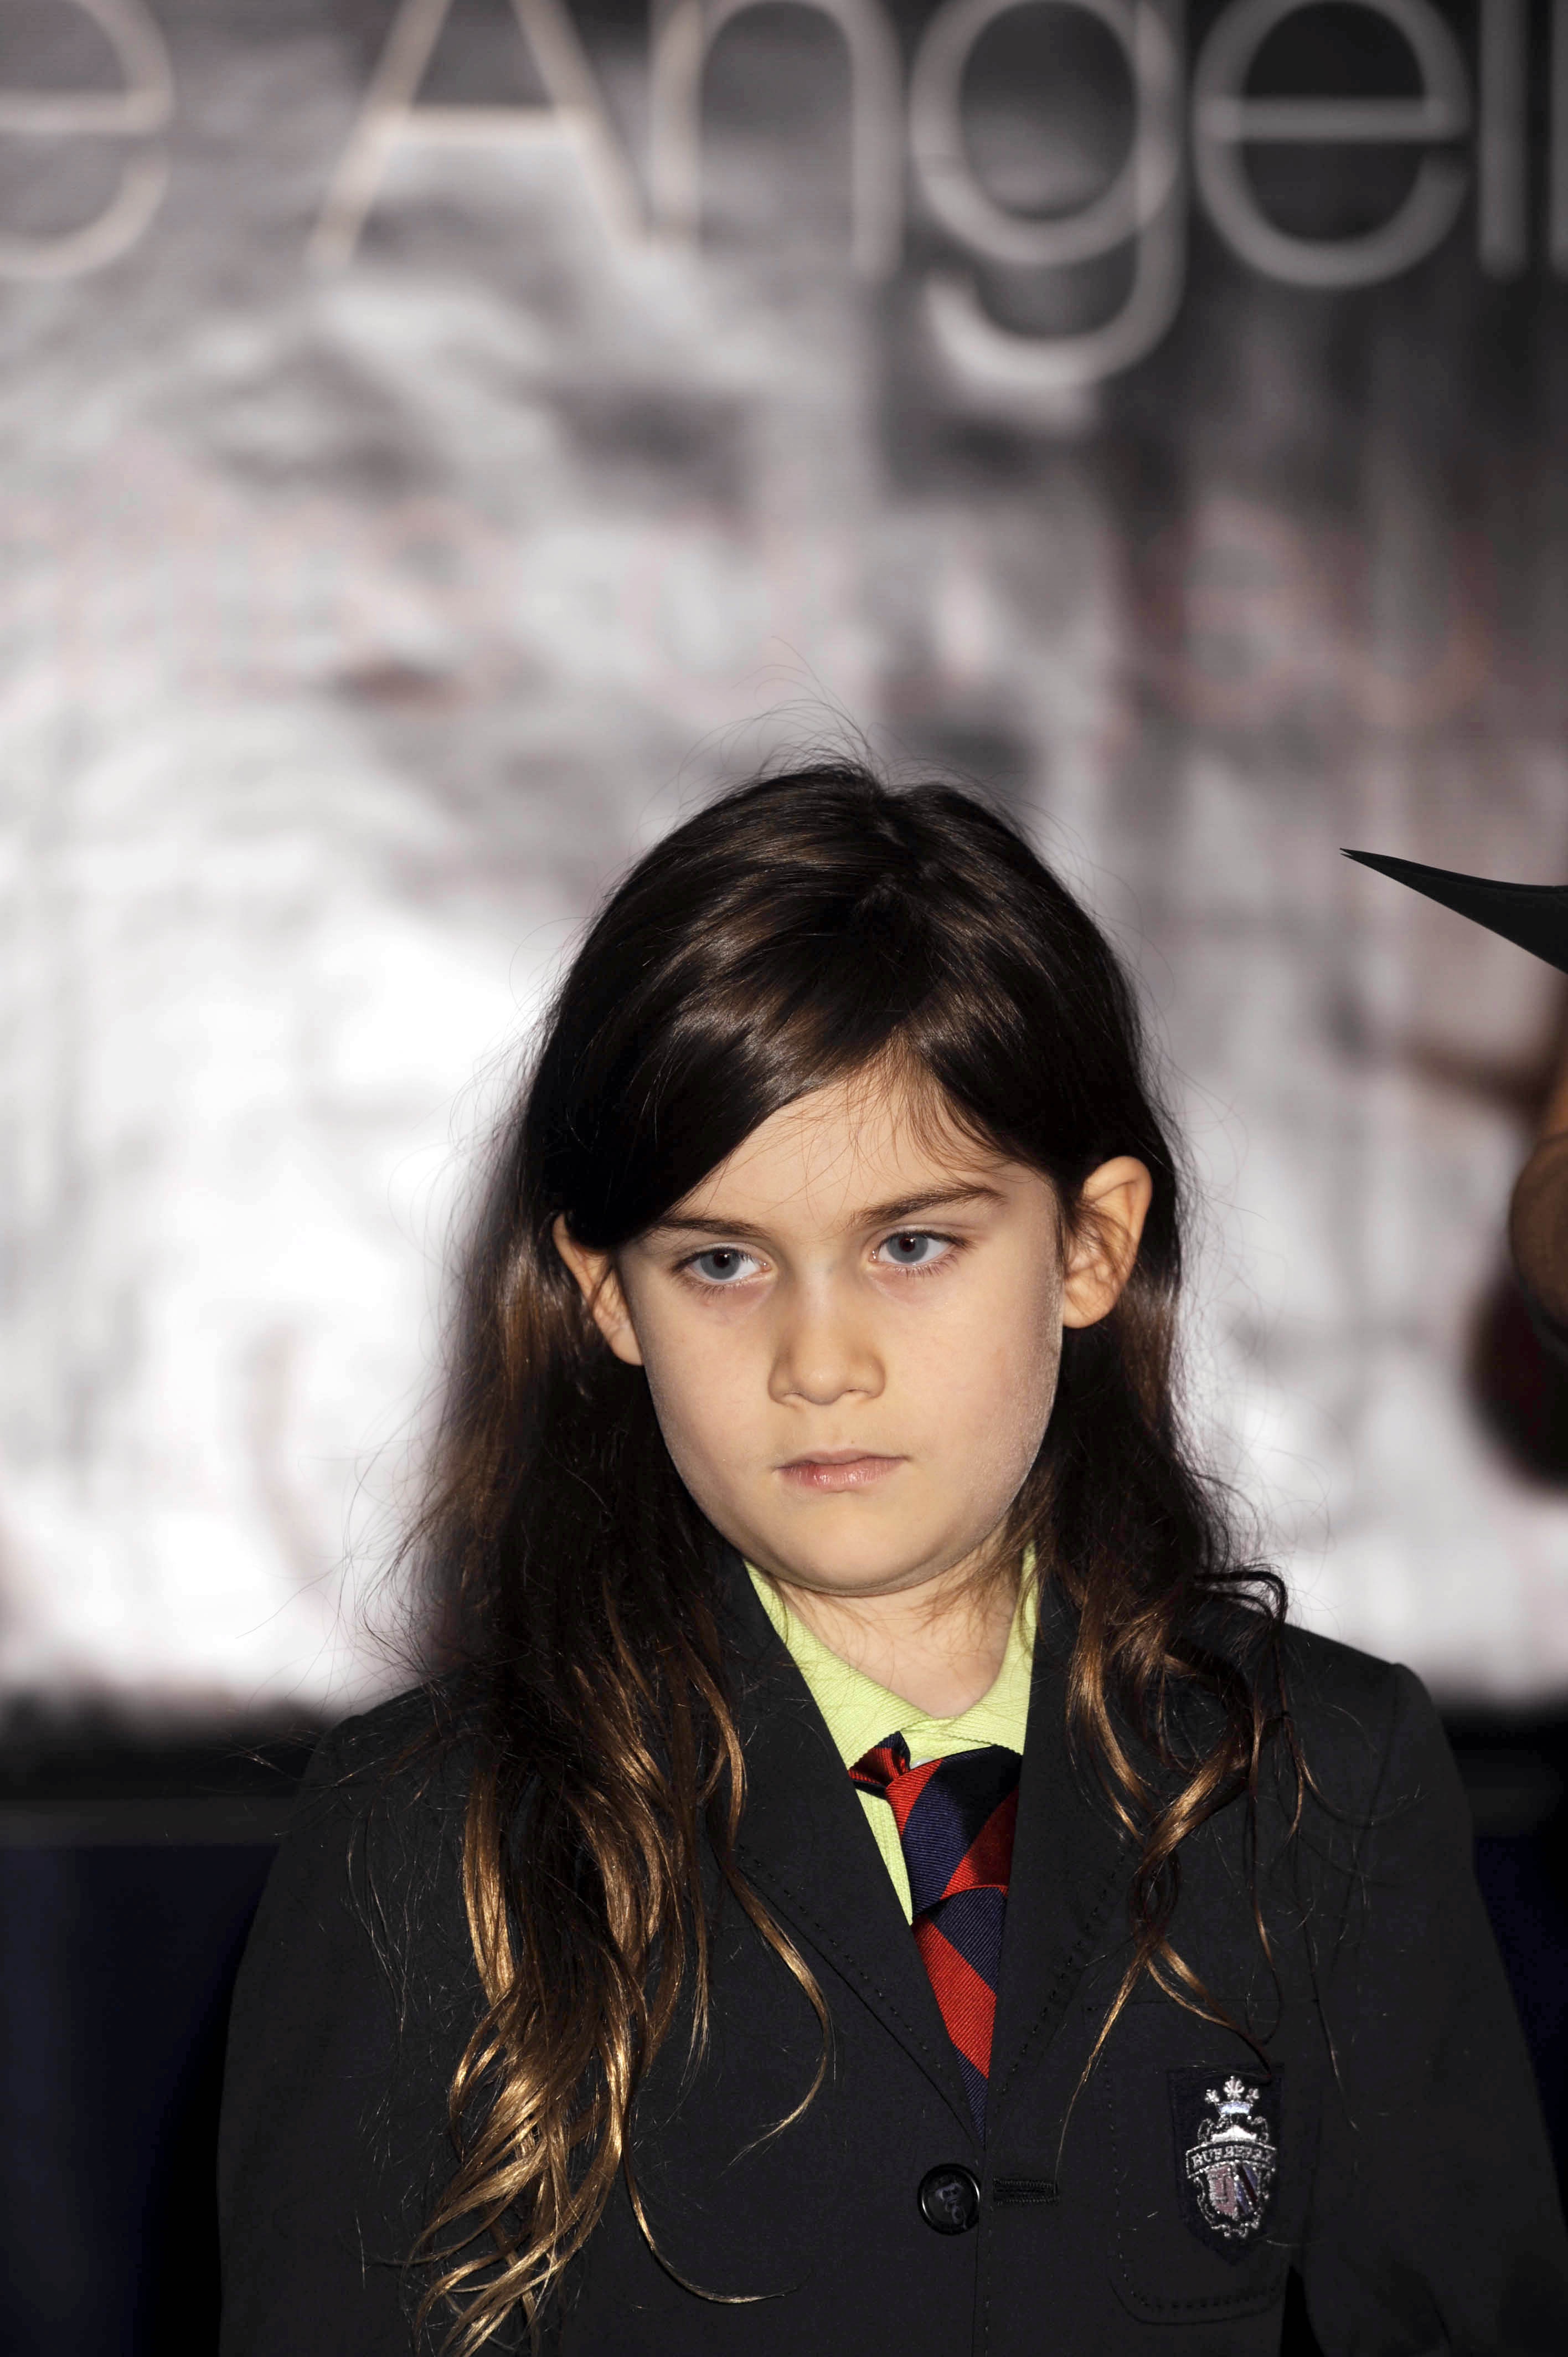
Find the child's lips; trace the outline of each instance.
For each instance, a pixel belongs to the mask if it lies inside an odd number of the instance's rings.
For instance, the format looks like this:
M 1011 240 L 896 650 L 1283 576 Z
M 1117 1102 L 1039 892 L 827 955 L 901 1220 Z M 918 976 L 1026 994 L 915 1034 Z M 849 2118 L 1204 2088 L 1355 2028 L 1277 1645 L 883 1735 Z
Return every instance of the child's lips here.
M 802 1456 L 779 1467 L 780 1476 L 792 1486 L 813 1493 L 838 1492 L 865 1489 L 886 1478 L 906 1461 L 903 1458 L 845 1449 Z

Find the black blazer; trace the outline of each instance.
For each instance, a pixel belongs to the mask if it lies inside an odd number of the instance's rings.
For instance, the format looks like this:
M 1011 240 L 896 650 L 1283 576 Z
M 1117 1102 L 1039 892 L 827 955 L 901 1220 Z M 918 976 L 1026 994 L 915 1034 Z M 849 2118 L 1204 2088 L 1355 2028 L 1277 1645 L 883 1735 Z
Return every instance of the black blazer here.
M 1326 2357 L 1568 2352 L 1568 2252 L 1527 2058 L 1472 1875 L 1468 1815 L 1440 1723 L 1413 1675 L 1300 1631 L 1287 1639 L 1294 1708 L 1314 1784 L 1294 1844 L 1278 1791 L 1264 1793 L 1259 1887 L 1278 1977 L 1265 1968 L 1251 1912 L 1241 1810 L 1228 1809 L 1186 1845 L 1175 1942 L 1268 2054 L 1144 1986 L 1074 2097 L 1125 1954 L 1130 1849 L 1106 1806 L 1070 1768 L 1064 1740 L 1065 1619 L 1049 1599 L 1041 1614 L 983 2149 L 929 1986 L 854 1794 L 806 1687 L 735 1566 L 735 1646 L 749 1784 L 739 1861 L 812 1964 L 832 2019 L 829 2078 L 798 2123 L 770 2137 L 817 2068 L 821 2031 L 804 1996 L 733 1906 L 719 1920 L 711 2042 L 694 2064 L 673 2040 L 650 2073 L 637 2113 L 637 2169 L 662 2266 L 618 2195 L 574 2271 L 545 2340 L 566 2357 L 1203 2357 L 1279 2351 L 1290 2275 Z M 349 1723 L 323 1743 L 262 1903 L 234 2001 L 220 2167 L 226 2287 L 223 2357 L 391 2357 L 412 2349 L 406 2256 L 432 2191 L 450 2169 L 446 2091 L 480 2005 L 458 1887 L 464 1767 L 386 1771 L 431 1709 L 417 1695 Z M 1234 2182 L 1210 2165 L 1221 2149 L 1238 2154 L 1268 2201 L 1260 2226 L 1233 2232 Z

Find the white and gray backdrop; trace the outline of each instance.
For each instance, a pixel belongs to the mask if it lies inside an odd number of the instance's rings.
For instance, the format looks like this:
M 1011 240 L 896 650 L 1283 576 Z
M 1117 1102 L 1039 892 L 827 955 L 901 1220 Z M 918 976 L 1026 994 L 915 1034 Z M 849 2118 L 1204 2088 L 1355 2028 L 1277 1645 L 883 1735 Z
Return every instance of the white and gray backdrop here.
M 1416 1665 L 1447 1694 L 1534 1698 L 1568 1685 L 1568 1489 L 1521 1464 L 1475 1400 L 1476 1337 L 1500 1272 L 1507 1196 L 1552 1057 L 1561 991 L 1549 971 L 1339 860 L 1345 843 L 1521 878 L 1566 877 L 1568 10 L 1509 0 L 1302 8 L 1289 0 L 918 1 L 351 0 L 6 0 L 0 19 L 0 1688 L 9 1699 L 197 1717 L 330 1712 L 393 1678 L 374 1589 L 435 1364 L 442 1267 L 468 1159 L 581 916 L 632 855 L 714 783 L 782 748 L 864 737 L 904 775 L 934 766 L 1000 789 L 1110 926 L 1144 979 L 1208 1196 L 1191 1358 L 1214 1449 L 1263 1509 L 1306 1618 Z

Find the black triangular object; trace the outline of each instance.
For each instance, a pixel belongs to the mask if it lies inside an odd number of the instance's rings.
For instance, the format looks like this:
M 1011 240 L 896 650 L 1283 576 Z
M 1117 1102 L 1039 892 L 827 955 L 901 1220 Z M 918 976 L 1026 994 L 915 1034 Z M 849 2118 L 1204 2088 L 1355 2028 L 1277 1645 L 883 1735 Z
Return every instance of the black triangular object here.
M 1387 856 L 1347 849 L 1343 855 L 1414 889 L 1519 946 L 1563 972 L 1568 973 L 1568 886 L 1532 885 L 1478 877 Z

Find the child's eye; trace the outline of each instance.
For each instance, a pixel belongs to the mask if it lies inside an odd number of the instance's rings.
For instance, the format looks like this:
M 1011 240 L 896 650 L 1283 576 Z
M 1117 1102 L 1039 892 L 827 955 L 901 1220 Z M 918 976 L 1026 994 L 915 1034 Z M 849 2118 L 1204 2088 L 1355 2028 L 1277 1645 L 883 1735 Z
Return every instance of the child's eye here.
M 951 1240 L 928 1232 L 900 1232 L 884 1240 L 877 1253 L 895 1266 L 908 1269 L 918 1269 L 929 1266 L 949 1254 L 952 1249 Z
M 716 1286 L 728 1287 L 755 1273 L 760 1265 L 752 1255 L 734 1247 L 714 1247 L 696 1254 L 686 1264 L 703 1282 Z

